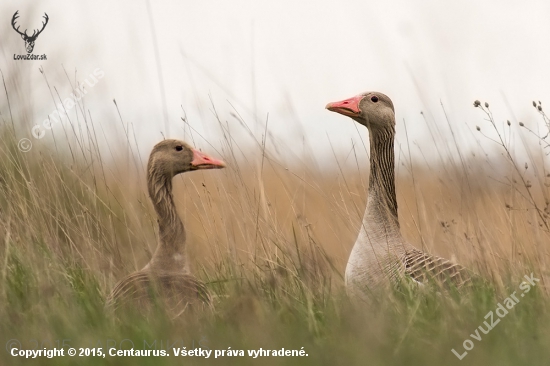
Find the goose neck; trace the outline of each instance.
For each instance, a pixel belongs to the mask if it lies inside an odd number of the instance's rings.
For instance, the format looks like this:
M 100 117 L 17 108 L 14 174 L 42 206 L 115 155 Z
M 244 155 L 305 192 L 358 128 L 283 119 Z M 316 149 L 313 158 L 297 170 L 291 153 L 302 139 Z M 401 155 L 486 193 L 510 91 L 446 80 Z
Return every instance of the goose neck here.
M 370 131 L 370 169 L 369 188 L 367 210 L 367 214 L 372 215 L 399 228 L 395 187 L 395 176 L 394 171 L 395 167 L 394 144 L 395 131 L 393 127 L 392 128 L 378 129 Z
M 186 236 L 184 227 L 175 207 L 172 191 L 172 177 L 160 174 L 156 174 L 154 170 L 149 172 L 148 187 L 149 195 L 151 199 L 156 213 L 158 217 L 159 243 L 155 252 L 148 266 L 151 270 L 170 271 L 187 271 L 187 261 L 185 248 Z

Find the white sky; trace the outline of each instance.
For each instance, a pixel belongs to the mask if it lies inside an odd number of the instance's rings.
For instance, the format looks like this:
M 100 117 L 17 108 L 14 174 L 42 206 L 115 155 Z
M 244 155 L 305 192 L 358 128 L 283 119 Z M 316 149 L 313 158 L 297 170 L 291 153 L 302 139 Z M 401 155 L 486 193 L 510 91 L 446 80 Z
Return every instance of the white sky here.
M 291 146 L 302 142 L 304 129 L 311 147 L 321 155 L 330 153 L 329 137 L 338 150 L 349 151 L 350 140 L 358 141 L 357 131 L 350 119 L 324 110 L 327 102 L 343 99 L 368 90 L 383 91 L 392 98 L 397 109 L 398 139 L 404 140 L 402 121 L 406 120 L 410 139 L 422 142 L 427 130 L 419 111 L 432 111 L 436 124 L 446 125 L 439 103 L 443 102 L 462 139 L 471 138 L 470 130 L 484 123 L 480 112 L 471 107 L 474 100 L 489 101 L 498 121 L 516 118 L 535 123 L 537 116 L 531 105 L 532 100 L 550 101 L 550 1 L 521 1 L 414 1 L 396 0 L 374 1 L 308 1 L 288 0 L 266 1 L 162 1 L 151 1 L 167 103 L 171 137 L 184 137 L 181 126 L 182 105 L 193 125 L 215 145 L 221 137 L 210 130 L 214 125 L 209 103 L 210 94 L 223 120 L 234 124 L 227 101 L 231 102 L 251 125 L 255 109 L 261 122 L 269 112 L 269 130 Z M 0 68 L 5 72 L 17 67 L 29 77 L 29 94 L 34 112 L 30 124 L 42 121 L 53 108 L 49 91 L 37 67 L 43 66 L 51 84 L 57 87 L 62 98 L 70 93 L 62 67 L 72 76 L 76 68 L 81 81 L 96 68 L 101 68 L 106 75 L 88 94 L 85 101 L 95 120 L 107 125 L 119 123 L 112 99 L 116 99 L 126 122 L 131 122 L 140 130 L 139 137 L 146 151 L 159 139 L 164 128 L 161 98 L 146 1 L 94 1 L 26 1 L 5 1 L 0 5 L 2 41 Z M 13 53 L 24 54 L 23 40 L 8 25 L 15 10 L 20 12 L 22 28 L 39 27 L 43 11 L 50 16 L 49 25 L 36 41 L 35 54 L 47 53 L 48 61 L 13 61 Z M 504 102 L 503 94 L 509 100 L 511 111 Z

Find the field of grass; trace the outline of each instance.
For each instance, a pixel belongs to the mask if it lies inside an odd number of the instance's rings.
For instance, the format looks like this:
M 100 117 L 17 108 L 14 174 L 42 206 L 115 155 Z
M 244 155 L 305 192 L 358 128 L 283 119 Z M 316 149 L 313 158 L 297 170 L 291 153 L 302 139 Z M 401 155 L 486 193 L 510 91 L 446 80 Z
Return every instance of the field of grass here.
M 188 233 L 188 251 L 193 272 L 207 284 L 215 298 L 214 309 L 187 313 L 172 321 L 159 312 L 145 319 L 131 315 L 115 320 L 104 314 L 104 300 L 115 283 L 125 275 L 144 266 L 156 247 L 156 218 L 145 189 L 145 166 L 147 158 L 125 121 L 106 121 L 127 128 L 118 138 L 108 140 L 87 114 L 76 111 L 76 118 L 65 120 L 26 154 L 17 149 L 17 141 L 27 133 L 10 115 L 19 95 L 8 81 L 5 91 L 12 105 L 2 98 L 0 125 L 0 330 L 7 349 L 0 351 L 0 365 L 44 364 L 49 365 L 147 365 L 205 364 L 266 365 L 547 365 L 550 359 L 549 260 L 550 173 L 544 133 L 533 139 L 524 125 L 495 122 L 480 110 L 476 154 L 456 143 L 433 142 L 437 159 L 410 161 L 407 152 L 398 151 L 397 184 L 400 220 L 404 236 L 418 247 L 466 265 L 487 280 L 462 293 L 445 295 L 403 286 L 373 304 L 350 304 L 342 282 L 345 264 L 358 230 L 365 205 L 368 165 L 364 147 L 350 147 L 348 156 L 336 156 L 322 167 L 311 153 L 300 153 L 291 164 L 281 163 L 292 150 L 262 139 L 243 149 L 235 140 L 238 127 L 245 131 L 248 122 L 237 116 L 221 116 L 214 124 L 224 138 L 218 152 L 202 141 L 204 150 L 227 161 L 225 170 L 187 173 L 175 179 L 175 200 Z M 171 357 L 66 357 L 30 359 L 10 356 L 9 349 L 80 348 L 166 350 Z M 304 350 L 306 357 L 248 356 L 248 350 Z M 210 358 L 173 356 L 173 348 L 214 350 Z M 515 291 L 519 301 L 500 320 L 496 309 Z M 547 119 L 535 110 L 530 125 L 546 128 Z M 530 154 L 516 154 L 512 136 L 524 136 L 522 147 Z M 530 274 L 539 280 L 525 293 L 522 284 Z M 492 323 L 495 328 L 486 334 L 477 328 Z M 230 134 L 225 119 L 237 127 Z M 446 119 L 434 123 L 447 127 Z M 215 350 L 226 355 L 215 358 Z M 233 356 L 242 349 L 244 356 Z

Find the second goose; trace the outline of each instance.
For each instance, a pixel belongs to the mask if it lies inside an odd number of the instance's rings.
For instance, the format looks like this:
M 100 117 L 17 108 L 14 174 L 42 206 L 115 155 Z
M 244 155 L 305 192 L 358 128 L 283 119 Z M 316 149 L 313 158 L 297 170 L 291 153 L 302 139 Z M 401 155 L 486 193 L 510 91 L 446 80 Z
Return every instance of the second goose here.
M 348 261 L 345 274 L 346 287 L 351 296 L 366 299 L 395 282 L 401 277 L 407 277 L 418 283 L 424 283 L 430 280 L 459 287 L 470 280 L 469 271 L 459 265 L 439 257 L 428 254 L 414 247 L 403 238 L 400 232 L 395 187 L 394 160 L 395 117 L 393 103 L 389 97 L 379 92 L 368 92 L 342 101 L 330 103 L 325 107 L 329 110 L 347 116 L 369 129 L 370 153 L 370 173 L 367 205 L 359 234 Z

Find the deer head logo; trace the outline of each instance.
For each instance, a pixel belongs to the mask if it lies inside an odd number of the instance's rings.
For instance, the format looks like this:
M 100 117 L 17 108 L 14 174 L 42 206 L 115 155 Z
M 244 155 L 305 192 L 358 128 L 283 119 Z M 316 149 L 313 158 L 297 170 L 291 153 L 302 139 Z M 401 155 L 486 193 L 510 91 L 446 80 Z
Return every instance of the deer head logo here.
M 45 18 L 45 22 L 42 23 L 42 29 L 38 30 L 34 30 L 32 35 L 30 37 L 27 33 L 27 29 L 23 33 L 19 31 L 19 25 L 16 29 L 16 20 L 19 16 L 17 10 L 12 19 L 12 26 L 15 31 L 20 34 L 22 38 L 25 42 L 25 45 L 27 53 L 32 53 L 34 47 L 35 41 L 39 34 L 43 31 L 47 24 L 49 19 L 47 14 L 45 12 L 43 18 Z

